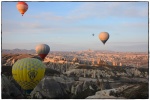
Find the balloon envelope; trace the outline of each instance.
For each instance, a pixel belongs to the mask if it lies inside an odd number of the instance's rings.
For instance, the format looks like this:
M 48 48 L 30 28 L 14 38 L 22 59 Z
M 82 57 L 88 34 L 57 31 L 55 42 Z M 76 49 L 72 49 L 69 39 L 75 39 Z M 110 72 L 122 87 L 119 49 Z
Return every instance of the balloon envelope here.
M 12 69 L 12 73 L 13 77 L 20 86 L 25 90 L 31 90 L 35 88 L 35 87 L 43 77 L 45 72 L 45 65 L 42 63 L 43 62 L 35 58 L 24 58 L 20 60 L 19 60 L 13 65 Z
M 22 1 L 18 2 L 16 6 L 18 10 L 22 15 L 22 17 L 24 13 L 28 10 L 28 6 L 27 3 L 26 3 Z
M 104 45 L 109 38 L 109 33 L 107 32 L 102 32 L 99 34 L 99 38 L 103 43 Z
M 36 46 L 36 52 L 44 61 L 45 56 L 46 57 L 50 50 L 50 47 L 46 44 L 40 44 Z

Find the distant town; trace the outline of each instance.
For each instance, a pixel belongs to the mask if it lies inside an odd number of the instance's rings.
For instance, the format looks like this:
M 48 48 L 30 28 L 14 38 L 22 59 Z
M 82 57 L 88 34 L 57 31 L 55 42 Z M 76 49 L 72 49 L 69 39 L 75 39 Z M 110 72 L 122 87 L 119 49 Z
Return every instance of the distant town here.
M 95 65 L 105 64 L 113 66 L 127 66 L 141 68 L 139 67 L 144 67 L 148 68 L 148 53 L 146 52 L 124 52 L 106 51 L 95 51 L 88 49 L 90 50 L 78 51 L 73 51 L 69 52 L 61 51 L 51 51 L 47 56 L 44 61 L 45 62 L 50 62 L 65 63 L 70 62 L 78 64 L 83 64 L 97 66 Z M 2 54 L 9 53 L 16 53 L 21 54 L 25 53 L 30 54 L 36 54 L 35 51 L 36 50 L 28 50 L 22 49 L 24 50 L 19 49 L 9 50 L 4 49 L 3 51 L 2 49 Z

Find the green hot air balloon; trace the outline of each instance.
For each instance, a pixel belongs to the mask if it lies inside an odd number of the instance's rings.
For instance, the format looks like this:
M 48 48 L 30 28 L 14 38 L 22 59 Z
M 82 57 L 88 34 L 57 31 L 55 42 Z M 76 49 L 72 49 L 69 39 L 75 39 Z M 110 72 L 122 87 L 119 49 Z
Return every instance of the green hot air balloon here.
M 44 61 L 45 56 L 46 57 L 50 50 L 50 47 L 46 44 L 40 44 L 36 46 L 36 52 Z
M 26 90 L 27 93 L 30 93 L 36 86 L 44 76 L 45 72 L 45 65 L 42 63 L 43 62 L 35 58 L 24 58 L 22 59 L 21 59 L 16 62 L 15 63 L 12 68 L 12 73 L 13 77 L 20 86 L 25 90 Z
M 99 34 L 99 38 L 103 43 L 104 45 L 109 38 L 109 33 L 107 32 L 102 32 Z

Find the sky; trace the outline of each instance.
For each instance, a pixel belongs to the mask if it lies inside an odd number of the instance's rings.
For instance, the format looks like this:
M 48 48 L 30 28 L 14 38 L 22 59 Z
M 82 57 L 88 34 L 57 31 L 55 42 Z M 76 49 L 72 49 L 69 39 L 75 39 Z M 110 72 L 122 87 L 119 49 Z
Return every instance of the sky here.
M 2 49 L 29 49 L 27 50 L 34 49 L 39 44 L 48 44 L 51 51 L 78 51 L 91 49 L 92 50 L 103 50 L 135 52 L 148 52 L 148 2 L 101 2 L 103 1 L 95 2 L 55 2 L 46 1 L 44 2 L 38 2 L 34 1 L 26 2 L 29 7 L 24 16 L 20 14 L 16 7 L 17 2 L 6 2 L 2 1 L 1 4 L 1 13 L 2 35 L 1 34 L 2 42 Z M 108 32 L 110 36 L 108 40 L 105 45 L 99 40 L 98 36 L 102 32 Z M 91 35 L 94 34 L 94 36 Z

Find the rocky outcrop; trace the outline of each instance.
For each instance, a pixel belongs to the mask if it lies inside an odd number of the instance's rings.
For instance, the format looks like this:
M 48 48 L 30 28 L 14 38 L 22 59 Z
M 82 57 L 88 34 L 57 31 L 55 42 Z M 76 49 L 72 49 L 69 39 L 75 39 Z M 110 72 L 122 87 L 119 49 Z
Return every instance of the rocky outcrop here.
M 74 81 L 73 78 L 70 78 L 63 75 L 59 76 L 61 77 L 51 76 L 52 77 L 48 76 L 45 76 L 41 81 L 34 89 L 31 93 L 31 98 L 37 99 L 44 98 L 54 99 L 59 98 L 59 99 L 66 98 L 85 98 L 90 95 L 92 95 L 97 91 L 97 87 L 95 82 L 89 81 Z
M 120 67 L 113 67 L 107 66 L 103 67 L 103 66 L 95 68 L 91 66 L 85 65 L 83 66 L 71 63 L 62 63 L 64 64 L 58 63 L 48 62 L 44 62 L 48 68 L 50 68 L 64 74 L 68 74 L 66 75 L 71 76 L 84 77 L 88 77 L 95 78 L 100 76 L 107 77 L 112 77 L 116 76 L 127 77 L 144 77 L 148 78 L 148 72 L 144 71 L 141 72 L 138 68 L 134 68 Z M 2 54 L 2 65 L 5 66 L 13 66 L 14 63 L 19 59 L 25 58 L 27 57 L 36 58 L 40 60 L 42 60 L 39 56 L 35 55 L 27 54 Z
M 124 98 L 121 94 L 121 92 L 127 89 L 128 88 L 132 87 L 134 85 L 128 85 L 130 86 L 124 85 L 122 86 L 121 86 L 117 88 L 104 90 L 98 91 L 94 94 L 96 95 L 88 96 L 87 99 L 124 99 Z
M 122 92 L 122 96 L 123 96 L 128 99 L 148 99 L 149 97 L 149 90 L 148 83 L 140 83 L 142 84 L 137 84 L 132 87 L 133 88 L 128 88 L 124 91 Z
M 31 93 L 31 98 L 54 98 L 52 99 L 57 98 L 69 98 L 69 94 L 71 87 L 71 83 L 72 85 L 73 80 L 65 80 L 64 78 L 60 77 L 55 77 L 45 76 L 40 82 L 34 89 Z
M 29 57 L 30 58 L 34 58 L 38 59 L 42 61 L 42 60 L 39 56 L 28 54 L 3 54 L 2 57 L 2 65 L 7 66 L 13 66 L 13 65 L 16 61 L 20 59 Z
M 24 96 L 23 96 L 21 91 L 14 85 L 15 84 L 11 82 L 6 76 L 2 74 L 1 79 L 2 77 L 1 82 L 2 82 L 1 85 L 2 83 L 1 87 L 2 85 L 1 89 L 2 91 L 1 90 L 2 94 L 2 99 L 13 99 L 24 98 Z
M 74 82 L 74 84 L 72 86 L 71 91 L 72 95 L 71 98 L 82 99 L 86 98 L 87 96 L 92 95 L 97 91 L 97 87 L 95 82 L 89 81 L 76 81 L 78 82 Z
M 96 94 L 92 96 L 88 96 L 87 99 L 148 99 L 148 83 L 143 83 L 141 84 L 124 85 L 117 88 L 105 90 L 99 91 L 95 93 Z
M 142 72 L 136 68 L 123 68 L 121 69 L 125 71 L 123 72 L 122 72 L 118 70 L 118 72 L 116 69 L 116 71 L 109 69 L 110 70 L 106 69 L 101 69 L 103 70 L 95 69 L 79 69 L 76 68 L 72 69 L 68 71 L 65 72 L 65 74 L 69 75 L 67 76 L 75 75 L 73 76 L 83 77 L 87 77 L 94 78 L 102 76 L 106 78 L 111 77 L 119 77 L 117 76 L 121 77 L 119 76 L 124 77 L 144 77 L 148 78 L 148 73 L 146 72 Z
M 141 73 L 138 69 L 134 68 L 129 68 L 131 69 L 127 68 L 125 69 L 128 76 L 133 76 L 131 77 L 138 76 L 140 77 L 141 75 Z

